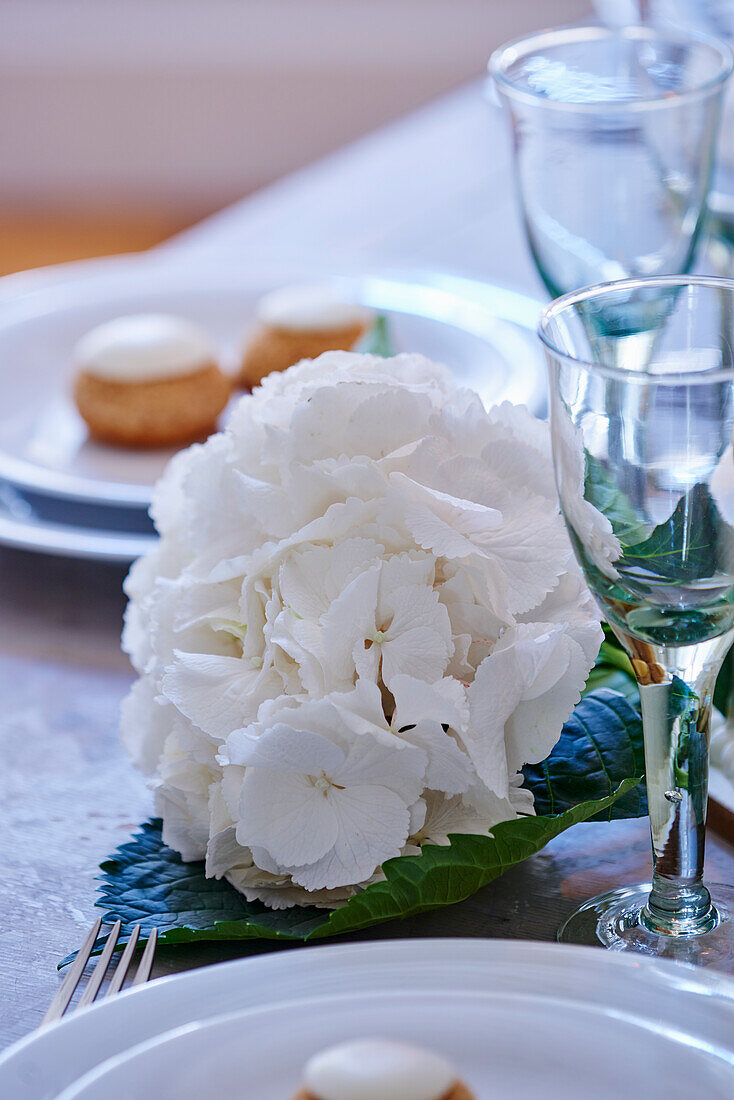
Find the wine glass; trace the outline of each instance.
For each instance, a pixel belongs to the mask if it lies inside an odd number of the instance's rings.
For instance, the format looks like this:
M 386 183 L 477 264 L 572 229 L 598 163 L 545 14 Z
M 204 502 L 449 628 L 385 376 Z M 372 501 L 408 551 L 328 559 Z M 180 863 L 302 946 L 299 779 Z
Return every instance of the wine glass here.
M 546 31 L 501 47 L 490 58 L 489 71 L 512 124 L 515 178 L 528 241 L 539 272 L 552 297 L 592 283 L 627 277 L 686 272 L 690 269 L 706 215 L 706 199 L 711 180 L 724 85 L 732 70 L 732 50 L 724 42 L 671 29 L 636 26 L 624 28 L 576 27 Z
M 652 884 L 626 886 L 586 902 L 565 923 L 558 938 L 734 969 L 734 890 L 727 886 L 707 888 L 703 882 L 711 700 L 718 671 L 734 635 L 734 280 L 687 276 L 612 281 L 560 297 L 543 311 L 539 329 L 549 365 L 552 448 L 561 507 L 578 562 L 607 622 L 631 659 L 640 690 L 654 867 Z M 607 320 L 623 314 L 646 316 L 646 340 L 634 341 Z
M 622 23 L 639 22 L 666 28 L 673 27 L 713 36 L 726 40 L 730 45 L 734 44 L 734 0 L 595 0 L 595 5 L 602 21 L 612 25 Z M 710 217 L 709 230 L 729 245 L 729 251 L 734 244 L 734 88 L 730 84 L 725 94 L 717 157 L 717 164 L 708 201 Z

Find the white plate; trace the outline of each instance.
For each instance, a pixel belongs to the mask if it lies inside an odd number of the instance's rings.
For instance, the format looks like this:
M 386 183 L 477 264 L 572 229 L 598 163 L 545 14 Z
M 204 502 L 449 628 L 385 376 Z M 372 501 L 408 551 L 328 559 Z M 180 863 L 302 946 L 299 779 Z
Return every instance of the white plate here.
M 481 1100 L 538 1100 L 552 1083 L 553 1095 L 568 1100 L 585 1100 L 600 1093 L 610 1097 L 690 1095 L 691 1089 L 713 1100 L 729 1100 L 734 1094 L 734 1065 L 703 1047 L 689 1044 L 650 1021 L 622 1017 L 612 1009 L 527 993 L 497 994 L 489 987 L 484 991 L 460 994 L 450 989 L 416 993 L 348 995 L 286 1003 L 272 1008 L 257 1009 L 171 1032 L 103 1064 L 65 1091 L 58 1100 L 144 1100 L 171 1095 L 179 1100 L 246 1100 L 283 1100 L 294 1097 L 302 1081 L 302 1068 L 312 1055 L 334 1043 L 366 1037 L 388 1037 L 421 1044 L 450 1058 L 464 1081 Z
M 486 994 L 549 998 L 634 1020 L 658 1033 L 665 1031 L 693 1049 L 706 1049 L 734 1065 L 734 983 L 712 971 L 618 955 L 596 949 L 511 941 L 446 939 L 442 940 L 407 940 L 289 950 L 204 968 L 155 982 L 78 1012 L 53 1027 L 31 1034 L 0 1057 L 0 1096 L 19 1100 L 51 1100 L 95 1066 L 169 1030 L 226 1013 L 263 1008 L 297 1000 L 379 996 L 385 1006 L 394 995 L 427 997 L 437 992 L 480 997 Z M 606 1019 L 596 1032 L 598 1045 L 605 1042 Z M 287 1035 L 287 1041 L 297 1041 L 298 1030 Z M 691 1081 L 685 1080 L 686 1096 L 691 1096 Z M 591 1095 L 613 1095 L 600 1088 Z M 662 1095 L 659 1091 L 648 1089 L 647 1096 Z
M 91 442 L 70 396 L 72 351 L 76 340 L 93 326 L 118 315 L 143 311 L 175 312 L 203 324 L 216 340 L 226 365 L 232 366 L 259 297 L 267 290 L 288 280 L 228 269 L 207 269 L 168 257 L 164 261 L 138 258 L 82 268 L 78 277 L 6 297 L 0 318 L 0 383 L 4 397 L 0 407 L 0 477 L 22 489 L 80 501 L 139 508 L 148 506 L 152 487 L 172 452 L 123 450 Z M 430 275 L 405 278 L 383 276 L 343 277 L 319 280 L 344 298 L 389 313 L 396 346 L 447 362 L 463 383 L 477 389 L 488 404 L 507 398 L 541 412 L 545 396 L 545 374 L 534 330 L 541 305 L 520 294 L 458 278 Z
M 110 522 L 102 525 L 92 525 L 80 513 L 84 506 L 74 501 L 48 498 L 43 502 L 45 507 L 39 511 L 31 500 L 7 483 L 0 481 L 0 544 L 14 548 L 46 553 L 53 555 L 121 564 L 129 564 L 155 545 L 157 536 L 126 528 L 128 517 L 137 518 L 138 514 L 130 509 L 108 509 Z M 56 520 L 49 518 L 50 506 L 53 502 L 60 513 Z M 119 526 L 111 525 L 114 520 L 119 520 Z

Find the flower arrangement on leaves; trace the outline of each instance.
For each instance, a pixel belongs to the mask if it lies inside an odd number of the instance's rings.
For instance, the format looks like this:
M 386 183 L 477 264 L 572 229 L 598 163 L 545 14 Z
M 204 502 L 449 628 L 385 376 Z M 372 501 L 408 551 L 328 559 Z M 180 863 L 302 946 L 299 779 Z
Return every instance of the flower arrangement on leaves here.
M 445 370 L 414 354 L 393 358 L 333 352 L 270 376 L 237 406 L 226 431 L 176 456 L 158 486 L 152 510 L 161 541 L 129 574 L 124 644 L 140 676 L 123 705 L 122 737 L 134 761 L 152 779 L 165 842 L 186 860 L 205 860 L 207 876 L 227 879 L 246 897 L 276 909 L 305 904 L 334 908 L 379 878 L 385 860 L 419 853 L 423 844 L 447 844 L 450 833 L 484 834 L 500 822 L 533 812 L 533 796 L 522 784 L 521 767 L 547 758 L 582 691 L 602 638 L 597 613 L 578 570 L 557 504 L 547 427 L 522 408 L 504 404 L 486 411 L 475 393 L 460 388 Z

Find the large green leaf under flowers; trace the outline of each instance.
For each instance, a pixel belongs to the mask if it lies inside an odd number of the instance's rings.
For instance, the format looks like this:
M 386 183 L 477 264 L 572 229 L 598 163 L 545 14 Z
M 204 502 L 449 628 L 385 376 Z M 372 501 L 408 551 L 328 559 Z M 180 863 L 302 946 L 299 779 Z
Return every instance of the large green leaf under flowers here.
M 425 845 L 420 855 L 395 858 L 383 864 L 384 878 L 333 911 L 304 906 L 276 912 L 257 902 L 249 902 L 226 882 L 205 879 L 203 863 L 185 863 L 162 842 L 160 820 L 149 821 L 101 867 L 102 885 L 98 904 L 104 911 L 106 921 L 122 920 L 121 945 L 125 943 L 134 924 L 141 924 L 143 939 L 156 926 L 162 943 L 171 944 L 202 940 L 272 940 L 305 942 L 359 930 L 380 922 L 411 916 L 462 901 L 516 864 L 541 850 L 552 839 L 579 821 L 639 816 L 645 812 L 644 793 L 638 790 L 642 774 L 642 739 L 639 715 L 622 694 L 605 689 L 586 694 L 564 727 L 560 740 L 544 763 L 525 770 L 525 783 L 534 793 L 539 814 L 499 823 L 489 835 L 452 835 L 447 846 Z
M 536 765 L 528 765 L 523 769 L 524 785 L 533 791 L 535 808 L 537 815 L 551 816 L 570 810 L 583 799 L 600 801 L 614 792 L 622 775 L 642 775 L 644 771 L 642 725 L 640 717 L 623 695 L 613 690 L 603 689 L 589 693 L 565 723 L 562 737 L 547 759 Z M 596 821 L 644 816 L 647 812 L 646 789 L 640 783 L 595 816 Z

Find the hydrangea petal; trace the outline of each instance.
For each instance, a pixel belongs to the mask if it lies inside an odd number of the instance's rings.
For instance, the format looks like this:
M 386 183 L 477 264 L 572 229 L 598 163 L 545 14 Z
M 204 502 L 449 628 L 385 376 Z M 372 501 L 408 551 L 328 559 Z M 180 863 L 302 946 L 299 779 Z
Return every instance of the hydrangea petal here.
M 305 775 L 279 769 L 253 768 L 246 771 L 242 792 L 239 820 L 237 824 L 237 839 L 244 847 L 261 846 L 279 863 L 286 866 L 313 863 L 333 849 L 339 835 L 339 821 L 330 798 L 326 797 Z
M 226 751 L 227 763 L 253 768 L 266 768 L 317 776 L 322 772 L 336 775 L 341 773 L 346 759 L 344 750 L 324 736 L 283 722 L 278 722 L 259 735 L 254 728 L 233 731 L 227 740 Z
M 339 840 L 322 859 L 309 865 L 291 868 L 293 881 L 310 890 L 334 887 L 358 883 L 371 875 L 375 868 L 388 859 L 399 855 L 408 835 L 410 823 L 410 814 L 403 800 L 387 787 L 366 785 L 339 792 L 333 799 L 334 812 L 339 822 Z
M 246 659 L 186 653 L 176 650 L 174 662 L 163 675 L 161 686 L 162 693 L 185 716 L 211 737 L 223 740 L 232 729 L 240 728 L 254 717 L 258 701 L 258 687 L 262 693 L 278 691 L 283 682 L 278 678 L 274 680 L 274 674 L 249 665 Z

